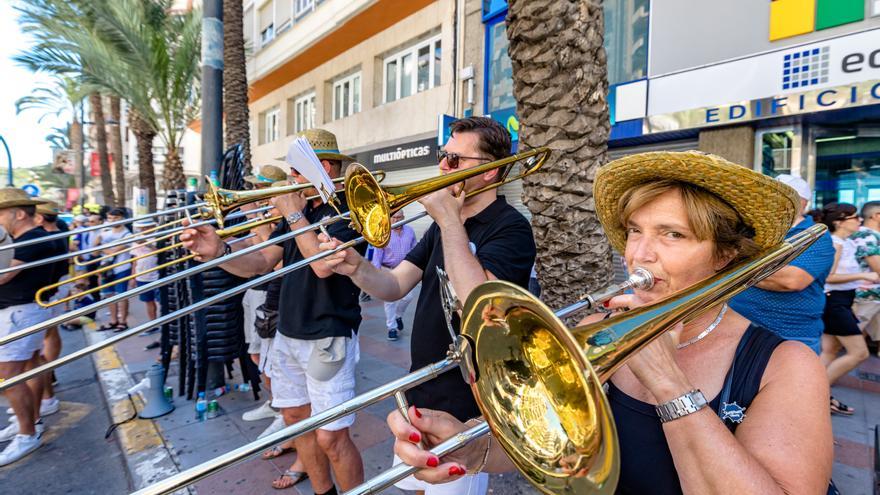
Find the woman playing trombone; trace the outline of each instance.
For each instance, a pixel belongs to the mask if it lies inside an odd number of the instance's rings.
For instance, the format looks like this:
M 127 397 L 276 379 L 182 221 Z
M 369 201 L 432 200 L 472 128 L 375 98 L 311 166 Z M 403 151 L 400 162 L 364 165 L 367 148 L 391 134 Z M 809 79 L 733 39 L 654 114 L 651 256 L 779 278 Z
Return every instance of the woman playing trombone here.
M 782 493 L 819 494 L 828 491 L 832 462 L 832 435 L 827 407 L 829 392 L 824 370 L 814 354 L 801 343 L 784 341 L 720 304 L 671 329 L 638 352 L 611 376 L 608 394 L 620 441 L 620 476 L 616 493 Z M 606 306 L 613 310 L 638 307 L 670 296 L 781 241 L 800 202 L 792 189 L 765 176 L 713 156 L 695 152 L 676 153 L 661 152 L 630 156 L 600 169 L 593 187 L 597 213 L 612 245 L 624 255 L 628 267 L 648 269 L 656 277 L 653 288 L 611 298 Z M 434 483 L 444 483 L 481 469 L 492 472 L 508 471 L 514 466 L 493 440 L 481 439 L 440 460 L 416 444 L 432 446 L 467 428 L 464 424 L 444 412 L 421 409 L 417 403 L 408 410 L 411 425 L 395 410 L 387 418 L 396 439 L 395 452 L 405 463 L 422 468 L 415 477 Z M 583 323 L 600 320 L 603 315 L 591 315 Z

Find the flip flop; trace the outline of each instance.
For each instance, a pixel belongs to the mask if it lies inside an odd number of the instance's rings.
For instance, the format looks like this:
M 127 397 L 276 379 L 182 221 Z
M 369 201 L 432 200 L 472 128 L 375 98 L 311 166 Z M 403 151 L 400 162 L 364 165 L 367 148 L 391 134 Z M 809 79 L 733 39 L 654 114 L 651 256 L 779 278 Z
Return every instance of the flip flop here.
M 284 489 L 292 487 L 298 483 L 308 478 L 308 474 L 304 472 L 290 470 L 286 470 L 283 475 L 272 482 L 272 487 L 276 489 Z M 285 478 L 289 480 L 289 484 L 285 483 Z
M 98 331 L 107 331 L 116 329 L 118 327 L 119 323 L 108 323 L 100 326 L 97 330 Z
M 291 447 L 284 447 L 277 445 L 262 453 L 261 458 L 267 460 L 279 457 L 289 452 L 295 452 L 295 448 Z
M 854 409 L 847 405 L 832 397 L 831 396 L 830 404 L 830 408 L 832 413 L 850 416 L 854 414 Z

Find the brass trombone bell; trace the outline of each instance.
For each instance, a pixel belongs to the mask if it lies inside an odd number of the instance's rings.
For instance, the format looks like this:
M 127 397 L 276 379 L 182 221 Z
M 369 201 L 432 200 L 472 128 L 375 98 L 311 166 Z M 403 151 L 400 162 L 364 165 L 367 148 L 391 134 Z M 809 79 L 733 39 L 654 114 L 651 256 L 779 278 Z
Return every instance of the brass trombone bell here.
M 230 190 L 217 187 L 208 179 L 208 190 L 204 197 L 206 205 L 201 208 L 200 214 L 205 217 L 213 216 L 221 228 L 224 226 L 224 217 L 231 211 L 245 204 L 266 200 L 276 196 L 306 190 L 315 186 L 311 183 L 293 184 L 286 186 L 271 187 L 251 190 Z M 371 178 L 378 182 L 384 181 L 385 171 L 376 171 L 375 176 L 371 174 Z M 340 183 L 344 181 L 344 177 L 338 177 L 331 180 L 335 183 Z
M 611 494 L 615 490 L 619 475 L 619 453 L 615 425 L 602 386 L 629 357 L 679 322 L 690 320 L 762 280 L 797 257 L 826 231 L 825 225 L 816 225 L 778 245 L 686 289 L 650 305 L 634 309 L 615 317 L 570 329 L 542 302 L 520 287 L 501 281 L 486 282 L 471 292 L 462 312 L 461 334 L 471 343 L 473 368 L 468 373 L 475 398 L 495 437 L 522 474 L 541 491 L 548 494 Z
M 496 169 L 503 169 L 497 182 L 466 193 L 469 197 L 522 178 L 533 173 L 542 167 L 550 155 L 550 148 L 541 147 L 498 160 L 436 177 L 398 185 L 380 186 L 368 170 L 359 163 L 351 163 L 346 170 L 345 179 L 346 198 L 351 214 L 351 226 L 375 247 L 385 247 L 390 239 L 392 215 L 407 205 L 428 194 Z M 512 167 L 507 166 L 523 160 L 528 160 L 522 172 L 512 177 L 508 177 Z

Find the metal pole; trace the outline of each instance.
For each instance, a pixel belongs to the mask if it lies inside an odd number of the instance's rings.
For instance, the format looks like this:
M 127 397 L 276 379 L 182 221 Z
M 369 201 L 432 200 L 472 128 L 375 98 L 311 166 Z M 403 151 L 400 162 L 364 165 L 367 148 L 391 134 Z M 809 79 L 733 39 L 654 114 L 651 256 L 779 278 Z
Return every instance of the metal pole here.
M 2 143 L 5 149 L 7 157 L 8 165 L 8 178 L 7 187 L 14 187 L 13 172 L 13 168 L 10 150 L 4 138 L 0 134 L 0 143 Z
M 222 131 L 222 82 L 223 60 L 223 37 L 222 0 L 204 0 L 203 5 L 202 38 L 202 76 L 201 80 L 202 112 L 201 172 L 203 177 L 210 175 L 211 171 L 217 171 L 222 159 L 223 136 Z

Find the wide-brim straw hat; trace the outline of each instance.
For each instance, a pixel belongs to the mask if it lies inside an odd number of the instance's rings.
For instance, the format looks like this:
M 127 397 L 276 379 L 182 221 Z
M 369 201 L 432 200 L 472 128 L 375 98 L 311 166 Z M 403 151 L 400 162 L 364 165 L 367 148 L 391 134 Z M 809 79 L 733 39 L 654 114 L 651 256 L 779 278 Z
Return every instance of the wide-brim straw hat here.
M 22 206 L 34 206 L 42 204 L 46 201 L 44 200 L 29 196 L 24 190 L 12 187 L 5 188 L 0 188 L 0 209 Z
M 60 214 L 60 207 L 57 202 L 48 199 L 42 198 L 35 198 L 44 202 L 42 204 L 38 204 L 36 208 L 36 212 L 45 215 L 56 215 Z
M 356 160 L 353 157 L 340 153 L 336 136 L 332 132 L 322 129 L 308 129 L 297 134 L 297 136 L 305 137 L 315 152 L 319 159 L 338 160 L 345 162 L 352 162 Z M 285 162 L 285 157 L 277 158 L 278 161 Z
M 714 155 L 697 151 L 675 152 L 660 151 L 636 154 L 613 161 L 600 168 L 595 178 L 593 191 L 597 215 L 613 247 L 621 253 L 625 251 L 626 233 L 620 219 L 619 200 L 625 192 L 640 184 L 661 180 L 672 180 L 693 184 L 714 194 L 729 204 L 754 231 L 754 242 L 763 249 L 774 246 L 783 240 L 801 206 L 799 196 L 794 189 L 772 178 Z
M 259 170 L 258 174 L 245 176 L 244 180 L 257 186 L 266 187 L 277 181 L 286 180 L 287 174 L 284 170 L 279 167 L 272 165 L 264 165 Z

